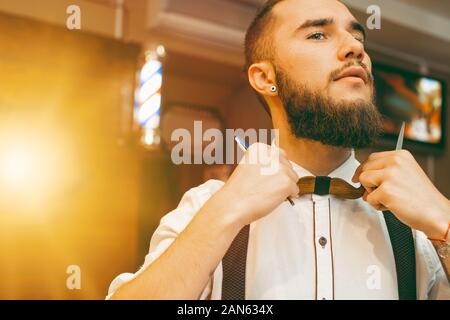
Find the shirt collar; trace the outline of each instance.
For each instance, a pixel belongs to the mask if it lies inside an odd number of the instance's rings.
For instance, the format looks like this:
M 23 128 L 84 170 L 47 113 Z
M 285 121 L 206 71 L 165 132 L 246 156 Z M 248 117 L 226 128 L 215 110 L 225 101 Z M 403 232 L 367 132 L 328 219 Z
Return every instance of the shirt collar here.
M 353 183 L 351 180 L 356 170 L 360 163 L 355 157 L 354 149 L 352 149 L 351 154 L 346 161 L 328 175 L 330 177 L 340 178 L 346 181 L 357 188 L 360 185 L 357 183 Z M 316 176 L 310 172 L 296 163 L 292 161 L 290 161 L 292 165 L 295 172 L 297 173 L 299 177 L 310 176 Z
M 350 155 L 346 161 L 337 168 L 332 171 L 328 176 L 330 177 L 341 178 L 355 187 L 359 187 L 359 183 L 353 183 L 351 180 L 354 174 L 360 163 L 356 158 L 354 149 L 352 149 Z M 292 165 L 294 170 L 300 178 L 306 176 L 316 176 L 310 172 L 296 163 L 290 160 L 291 165 Z M 272 145 L 277 146 L 277 139 L 274 138 L 272 141 Z

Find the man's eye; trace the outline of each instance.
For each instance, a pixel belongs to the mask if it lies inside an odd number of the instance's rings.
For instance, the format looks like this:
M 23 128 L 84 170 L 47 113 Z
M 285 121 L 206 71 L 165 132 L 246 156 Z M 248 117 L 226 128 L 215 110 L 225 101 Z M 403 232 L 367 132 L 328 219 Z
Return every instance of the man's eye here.
M 360 42 L 364 44 L 365 42 L 365 38 L 360 36 L 355 36 L 355 39 Z
M 324 40 L 325 38 L 325 34 L 321 32 L 317 32 L 313 34 L 308 37 L 308 39 L 319 40 Z

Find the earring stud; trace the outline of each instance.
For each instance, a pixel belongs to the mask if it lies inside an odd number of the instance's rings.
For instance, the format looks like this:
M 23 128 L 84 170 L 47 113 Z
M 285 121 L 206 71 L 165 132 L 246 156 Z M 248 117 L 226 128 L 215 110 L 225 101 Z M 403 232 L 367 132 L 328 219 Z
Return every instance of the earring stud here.
M 277 87 L 275 86 L 271 86 L 270 91 L 271 89 L 271 92 L 275 93 L 277 91 Z

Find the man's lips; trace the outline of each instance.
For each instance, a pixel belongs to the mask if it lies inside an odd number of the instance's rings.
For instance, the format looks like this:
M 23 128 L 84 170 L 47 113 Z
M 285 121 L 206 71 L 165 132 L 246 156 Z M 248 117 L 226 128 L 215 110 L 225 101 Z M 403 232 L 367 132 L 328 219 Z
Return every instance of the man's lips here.
M 368 77 L 367 73 L 364 68 L 355 66 L 344 70 L 341 74 L 334 79 L 334 81 L 337 81 L 344 78 L 351 77 L 359 78 L 362 79 L 366 84 L 368 81 Z

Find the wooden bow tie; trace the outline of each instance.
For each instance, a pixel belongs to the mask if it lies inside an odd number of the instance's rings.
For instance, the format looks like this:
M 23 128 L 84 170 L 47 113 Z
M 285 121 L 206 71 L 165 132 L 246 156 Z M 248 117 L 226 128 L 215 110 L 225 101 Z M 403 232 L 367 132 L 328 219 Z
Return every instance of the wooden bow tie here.
M 341 198 L 350 199 L 357 199 L 361 197 L 365 193 L 365 189 L 362 185 L 358 188 L 354 187 L 344 180 L 339 178 L 333 178 L 326 176 L 308 176 L 300 178 L 297 184 L 299 188 L 299 196 L 307 194 L 327 195 L 328 194 L 334 195 Z

